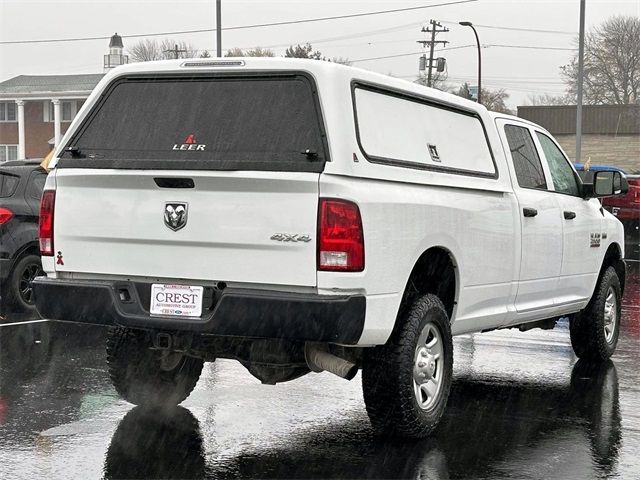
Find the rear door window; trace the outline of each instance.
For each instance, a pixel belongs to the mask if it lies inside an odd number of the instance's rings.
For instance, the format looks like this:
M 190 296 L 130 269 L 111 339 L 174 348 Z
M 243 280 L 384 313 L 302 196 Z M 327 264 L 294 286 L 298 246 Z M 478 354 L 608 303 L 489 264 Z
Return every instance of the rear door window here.
M 321 171 L 327 158 L 319 106 L 311 79 L 301 75 L 288 74 L 263 77 L 252 76 L 178 77 L 128 78 L 118 81 L 106 91 L 105 97 L 95 108 L 67 146 L 78 150 L 75 154 L 65 153 L 59 166 L 83 166 L 111 168 L 171 168 L 232 170 Z
M 504 128 L 516 174 L 517 180 L 520 187 L 546 190 L 547 186 L 540 158 L 535 146 L 529 129 L 514 125 L 505 125 Z
M 20 181 L 20 177 L 6 173 L 0 171 L 0 198 L 5 198 L 9 197 L 13 195 Z

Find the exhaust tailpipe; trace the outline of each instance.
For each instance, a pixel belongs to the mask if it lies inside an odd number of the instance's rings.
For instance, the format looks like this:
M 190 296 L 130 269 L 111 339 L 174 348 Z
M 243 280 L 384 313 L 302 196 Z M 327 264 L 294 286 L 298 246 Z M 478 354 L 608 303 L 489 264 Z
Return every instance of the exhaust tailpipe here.
M 310 370 L 316 372 L 327 371 L 347 380 L 351 380 L 356 376 L 358 369 L 357 365 L 349 361 L 328 352 L 322 349 L 316 344 L 311 344 L 307 343 L 305 346 L 305 360 Z

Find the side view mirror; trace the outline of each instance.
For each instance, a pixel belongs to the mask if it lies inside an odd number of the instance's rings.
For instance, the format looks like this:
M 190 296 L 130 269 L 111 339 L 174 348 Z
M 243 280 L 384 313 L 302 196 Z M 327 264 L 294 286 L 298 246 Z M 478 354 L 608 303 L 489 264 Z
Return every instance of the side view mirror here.
M 627 194 L 629 187 L 626 177 L 621 172 L 615 171 L 598 171 L 593 173 L 593 184 L 584 184 L 584 188 L 585 198 L 606 197 Z

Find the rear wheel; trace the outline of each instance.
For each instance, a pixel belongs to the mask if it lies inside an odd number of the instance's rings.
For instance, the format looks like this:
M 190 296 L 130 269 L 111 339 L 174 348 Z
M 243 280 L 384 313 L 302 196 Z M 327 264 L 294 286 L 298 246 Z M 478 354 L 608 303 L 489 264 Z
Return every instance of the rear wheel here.
M 398 320 L 399 324 L 387 344 L 365 350 L 362 375 L 364 399 L 370 420 L 377 433 L 419 438 L 429 435 L 437 425 L 444 413 L 451 385 L 453 358 L 452 336 L 448 317 L 443 304 L 435 295 L 428 294 L 417 299 Z
M 608 267 L 600 278 L 593 296 L 586 308 L 582 311 L 574 315 L 570 322 L 570 334 L 573 350 L 578 357 L 597 361 L 605 361 L 614 353 L 617 343 L 619 334 L 621 314 L 621 293 L 620 282 L 614 267 Z
M 29 312 L 35 312 L 35 308 L 31 283 L 37 276 L 43 275 L 40 257 L 38 255 L 28 254 L 19 259 L 15 264 L 10 276 L 7 281 L 6 292 L 6 296 L 7 304 L 19 310 L 24 313 Z
M 107 358 L 109 373 L 113 384 L 120 396 L 134 405 L 167 406 L 176 406 L 189 396 L 200 376 L 204 363 L 202 359 L 187 356 L 181 353 L 150 349 L 152 343 L 147 332 L 118 327 L 109 330 L 107 341 Z

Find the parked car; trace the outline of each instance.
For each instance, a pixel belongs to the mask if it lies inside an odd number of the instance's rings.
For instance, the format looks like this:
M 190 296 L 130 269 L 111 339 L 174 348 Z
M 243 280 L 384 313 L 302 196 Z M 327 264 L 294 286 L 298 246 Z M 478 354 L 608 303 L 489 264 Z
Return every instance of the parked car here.
M 629 174 L 616 167 L 604 165 L 594 165 L 590 166 L 588 171 L 584 171 L 584 167 L 580 164 L 575 164 L 578 172 L 586 183 L 592 181 L 593 173 L 597 171 L 619 171 L 626 174 L 629 187 L 627 194 L 613 197 L 608 197 L 602 198 L 602 204 L 604 208 L 610 212 L 620 220 L 624 227 L 625 235 L 625 260 L 632 262 L 640 262 L 640 171 L 635 171 Z
M 39 164 L 41 160 L 7 161 L 0 164 L 0 287 L 1 311 L 5 312 L 36 313 L 32 293 L 31 281 L 42 272 L 38 241 L 38 220 L 40 201 L 47 174 Z
M 205 362 L 225 357 L 238 360 L 258 379 L 269 385 L 323 370 L 351 380 L 361 367 L 364 402 L 376 432 L 420 438 L 432 432 L 444 412 L 452 379 L 453 335 L 503 328 L 552 328 L 559 316 L 571 315 L 571 341 L 577 356 L 603 362 L 614 352 L 618 339 L 626 267 L 622 260 L 623 229 L 617 218 L 602 210 L 597 198 L 625 192 L 625 181 L 619 172 L 596 172 L 593 184 L 583 184 L 553 137 L 541 127 L 520 118 L 487 111 L 482 105 L 439 91 L 364 70 L 314 60 L 247 58 L 146 62 L 120 67 L 106 74 L 82 108 L 54 154 L 41 205 L 40 244 L 46 276 L 34 280 L 35 303 L 43 317 L 112 326 L 106 346 L 110 376 L 120 396 L 137 405 L 179 404 L 192 392 Z

